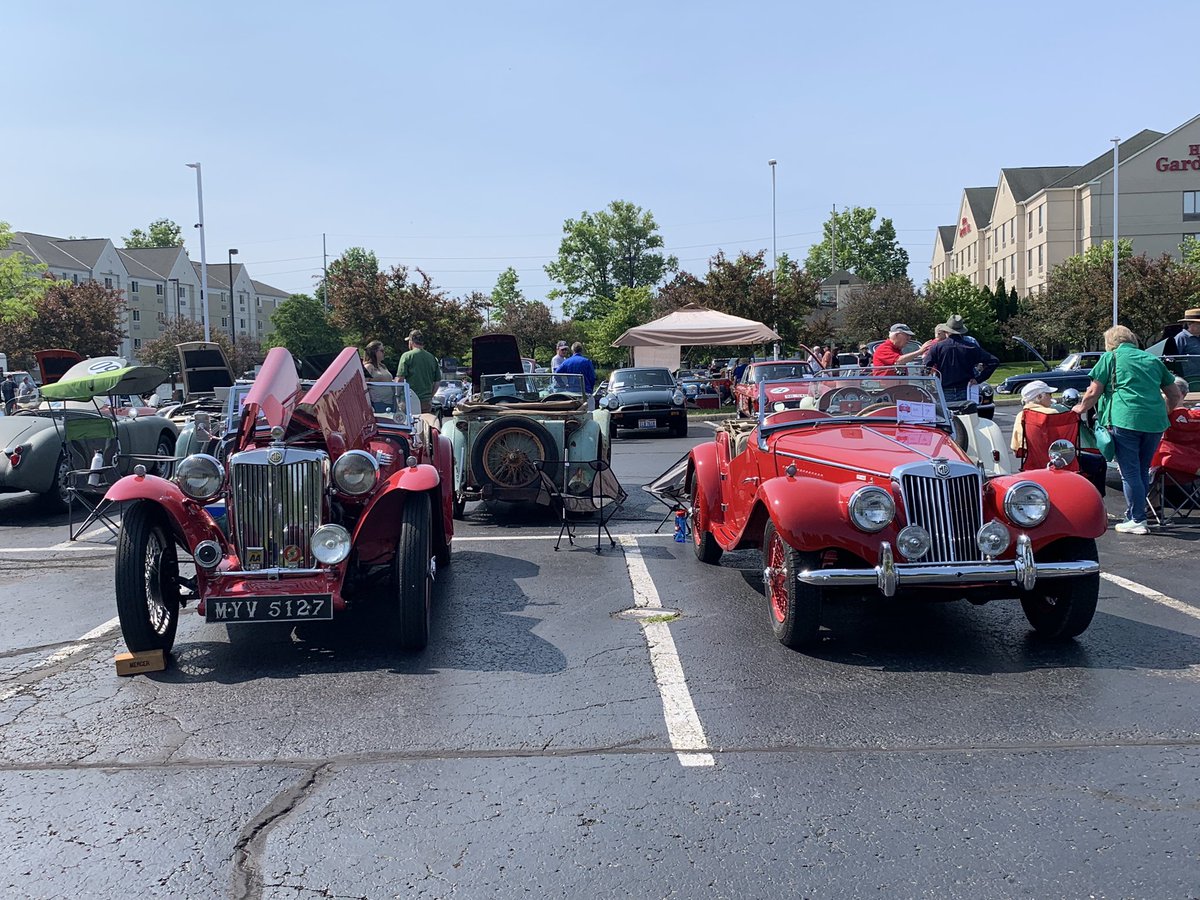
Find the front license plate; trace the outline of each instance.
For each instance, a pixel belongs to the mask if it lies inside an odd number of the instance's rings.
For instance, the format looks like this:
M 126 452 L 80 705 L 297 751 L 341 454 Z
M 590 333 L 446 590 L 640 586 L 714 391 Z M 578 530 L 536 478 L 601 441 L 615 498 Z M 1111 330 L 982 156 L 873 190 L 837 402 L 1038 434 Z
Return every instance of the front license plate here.
M 330 595 L 309 594 L 281 597 L 264 597 L 243 599 L 225 598 L 211 598 L 206 603 L 206 621 L 210 623 L 235 622 L 274 622 L 328 620 L 333 618 L 332 599 Z
M 650 419 L 638 419 L 638 429 L 651 429 L 657 427 L 657 420 L 652 418 Z

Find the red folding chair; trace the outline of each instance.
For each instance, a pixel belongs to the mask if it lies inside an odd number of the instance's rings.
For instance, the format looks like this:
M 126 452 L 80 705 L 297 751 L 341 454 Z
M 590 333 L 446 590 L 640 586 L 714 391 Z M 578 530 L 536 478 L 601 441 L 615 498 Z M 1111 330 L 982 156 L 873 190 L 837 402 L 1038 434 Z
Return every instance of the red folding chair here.
M 1200 410 L 1177 408 L 1170 413 L 1170 422 L 1151 464 L 1150 511 L 1161 525 L 1167 519 L 1189 519 L 1200 507 Z
M 1047 413 L 1027 409 L 1023 413 L 1024 435 L 1024 445 L 1015 452 L 1021 460 L 1021 470 L 1045 468 L 1050 464 L 1049 447 L 1057 440 L 1068 440 L 1078 449 L 1080 445 L 1080 417 L 1073 412 Z M 1065 468 L 1070 471 L 1080 472 L 1078 459 L 1074 459 Z

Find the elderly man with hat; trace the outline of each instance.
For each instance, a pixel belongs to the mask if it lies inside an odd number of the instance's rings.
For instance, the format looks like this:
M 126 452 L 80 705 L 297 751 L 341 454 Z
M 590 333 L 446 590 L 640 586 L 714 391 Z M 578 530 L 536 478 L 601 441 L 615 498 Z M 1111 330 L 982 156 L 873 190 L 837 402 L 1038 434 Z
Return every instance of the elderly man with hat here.
M 955 314 L 937 328 L 948 334 L 948 338 L 932 345 L 925 357 L 925 364 L 939 374 L 945 399 L 949 404 L 966 400 L 968 387 L 988 379 L 1000 363 L 998 358 L 984 349 L 976 342 L 967 340 L 967 328 L 961 315 Z
M 424 349 L 424 338 L 421 330 L 413 329 L 407 337 L 407 342 L 410 349 L 401 355 L 397 367 L 396 382 L 407 382 L 412 392 L 420 400 L 421 413 L 430 413 L 432 409 L 432 397 L 435 386 L 441 377 L 440 363 L 436 357 Z
M 556 373 L 561 365 L 570 356 L 569 349 L 569 344 L 564 339 L 557 342 L 555 355 L 551 358 L 550 367 L 551 373 Z
M 889 330 L 888 339 L 879 344 L 875 350 L 872 359 L 872 365 L 878 367 L 886 367 L 904 365 L 920 358 L 935 342 L 931 340 L 911 350 L 907 349 L 915 333 L 904 323 L 895 323 Z
M 1185 311 L 1185 315 L 1178 321 L 1183 327 L 1174 337 L 1175 355 L 1195 357 L 1182 362 L 1183 375 L 1190 381 L 1200 377 L 1200 308 L 1192 308 Z

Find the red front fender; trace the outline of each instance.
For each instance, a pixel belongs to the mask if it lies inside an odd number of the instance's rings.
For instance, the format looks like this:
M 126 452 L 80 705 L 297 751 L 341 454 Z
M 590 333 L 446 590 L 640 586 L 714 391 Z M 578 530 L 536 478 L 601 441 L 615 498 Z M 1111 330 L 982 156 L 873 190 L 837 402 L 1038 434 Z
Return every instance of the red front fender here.
M 1027 529 L 1012 524 L 1014 531 L 1027 533 L 1033 542 L 1035 552 L 1052 541 L 1067 537 L 1099 538 L 1107 529 L 1107 516 L 1103 501 L 1096 489 L 1081 475 L 1066 470 L 1036 469 L 994 479 L 989 483 L 990 491 L 985 497 L 985 515 L 1007 521 L 1003 508 L 1004 495 L 1009 487 L 1023 481 L 1035 482 L 1043 487 L 1049 496 L 1050 509 L 1044 523 Z
M 839 497 L 840 484 L 809 478 L 782 478 L 769 479 L 759 488 L 756 498 L 756 509 L 747 522 L 744 538 L 754 537 L 753 543 L 757 543 L 768 515 L 785 541 L 800 551 L 813 551 L 831 547 L 846 547 L 857 551 L 863 543 L 862 536 L 854 532 L 846 521 Z M 752 535 L 751 529 L 758 529 Z
M 705 523 L 720 524 L 724 522 L 724 517 L 721 511 L 722 498 L 717 446 L 715 441 L 699 445 L 691 451 L 691 469 L 688 480 L 689 490 L 694 482 L 698 484 L 704 504 L 703 514 Z
M 190 552 L 201 541 L 211 539 L 218 541 L 227 554 L 228 549 L 224 534 L 201 504 L 187 497 L 174 482 L 152 475 L 131 475 L 122 478 L 108 490 L 104 499 L 114 502 L 143 500 L 156 503 L 164 509 L 178 539 Z
M 439 488 L 441 481 L 438 472 L 432 465 L 423 464 L 416 467 L 406 467 L 393 473 L 376 493 L 363 511 L 353 536 L 353 547 L 360 563 L 371 565 L 383 564 L 394 555 L 403 505 L 412 494 L 426 492 L 432 504 L 441 502 Z M 436 547 L 438 541 L 436 536 L 431 536 Z M 436 513 L 432 518 L 431 525 L 437 520 Z

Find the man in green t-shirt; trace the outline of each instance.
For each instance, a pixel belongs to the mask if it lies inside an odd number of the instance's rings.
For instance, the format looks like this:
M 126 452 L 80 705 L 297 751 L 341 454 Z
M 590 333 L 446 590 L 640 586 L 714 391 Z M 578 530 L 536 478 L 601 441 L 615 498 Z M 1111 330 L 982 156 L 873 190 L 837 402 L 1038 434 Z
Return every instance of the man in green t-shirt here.
M 407 339 L 409 350 L 402 354 L 398 362 L 396 382 L 407 382 L 412 392 L 419 400 L 422 414 L 431 412 L 434 387 L 440 379 L 441 374 L 439 361 L 435 356 L 424 349 L 424 339 L 421 331 L 415 329 L 410 332 Z

